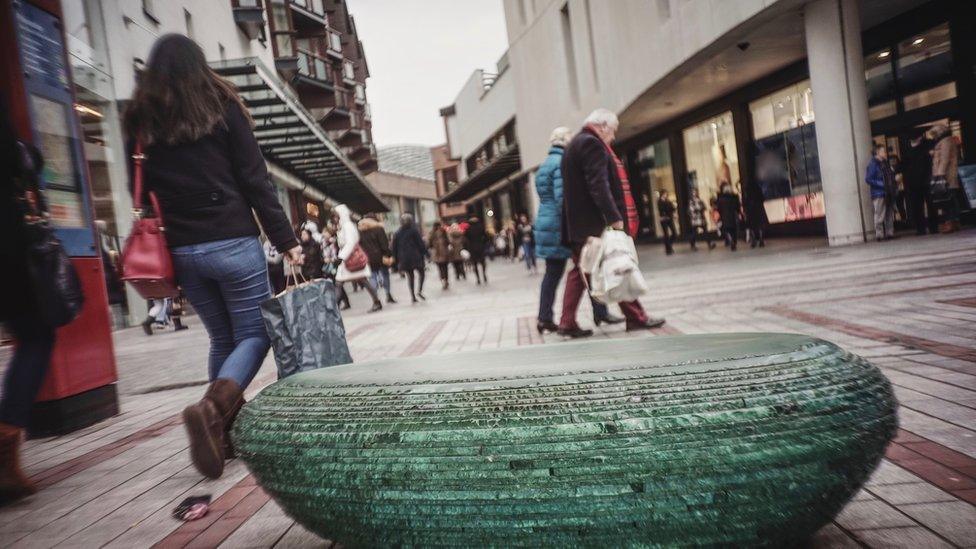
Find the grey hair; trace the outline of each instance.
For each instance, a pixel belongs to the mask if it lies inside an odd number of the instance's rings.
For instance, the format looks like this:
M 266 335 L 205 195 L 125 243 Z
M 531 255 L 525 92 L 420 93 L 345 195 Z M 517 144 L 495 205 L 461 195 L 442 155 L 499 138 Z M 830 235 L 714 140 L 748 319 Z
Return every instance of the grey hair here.
M 401 225 L 411 225 L 414 223 L 414 219 L 412 214 L 408 213 L 405 213 L 400 216 L 400 219 Z
M 573 135 L 571 130 L 563 125 L 554 129 L 551 134 L 549 139 L 551 146 L 560 146 L 565 147 L 571 140 Z
M 586 125 L 601 126 L 606 126 L 616 128 L 619 126 L 619 120 L 616 114 L 605 108 L 597 108 L 587 116 L 584 122 Z

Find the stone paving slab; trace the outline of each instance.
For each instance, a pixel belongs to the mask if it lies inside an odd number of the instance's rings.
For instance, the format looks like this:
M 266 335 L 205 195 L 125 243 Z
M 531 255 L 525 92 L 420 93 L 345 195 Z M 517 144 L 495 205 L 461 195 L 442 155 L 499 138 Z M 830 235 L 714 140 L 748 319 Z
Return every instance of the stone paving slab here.
M 773 241 L 766 249 L 691 253 L 685 246 L 668 258 L 659 247 L 641 247 L 641 264 L 653 290 L 643 301 L 652 314 L 668 316 L 667 329 L 628 334 L 619 326 L 597 328 L 594 338 L 651 337 L 664 334 L 745 331 L 786 331 L 826 338 L 877 363 L 892 381 L 901 404 L 901 431 L 878 470 L 838 517 L 811 541 L 812 547 L 943 547 L 976 545 L 976 289 L 976 230 L 952 235 L 904 239 L 873 245 L 828 250 L 815 241 Z M 147 547 L 156 544 L 167 547 L 331 547 L 290 520 L 252 481 L 241 463 L 231 460 L 223 479 L 203 481 L 189 465 L 178 410 L 202 394 L 206 368 L 206 335 L 192 316 L 186 332 L 163 331 L 147 338 L 139 328 L 116 332 L 122 415 L 66 436 L 29 441 L 25 448 L 25 468 L 46 485 L 39 494 L 0 510 L 0 547 Z M 402 301 L 376 314 L 366 314 L 369 303 L 363 292 L 351 293 L 353 309 L 344 317 L 352 355 L 358 360 L 524 345 L 559 344 L 563 338 L 534 331 L 540 276 L 529 276 L 520 264 L 498 259 L 488 264 L 491 284 L 478 287 L 471 281 L 453 282 L 444 292 L 429 269 L 427 302 L 409 305 L 404 281 L 394 276 L 394 293 Z M 189 494 L 211 493 L 219 503 L 209 520 L 183 525 L 168 516 L 171 508 Z M 273 381 L 276 371 L 269 355 L 249 394 Z M 578 315 L 582 325 L 589 325 L 589 303 L 582 304 Z

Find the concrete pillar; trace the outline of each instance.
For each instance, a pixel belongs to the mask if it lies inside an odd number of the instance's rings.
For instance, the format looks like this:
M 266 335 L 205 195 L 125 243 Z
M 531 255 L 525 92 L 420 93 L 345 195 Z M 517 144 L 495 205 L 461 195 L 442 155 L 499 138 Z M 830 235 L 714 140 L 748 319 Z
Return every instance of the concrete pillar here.
M 806 41 L 816 121 L 816 130 L 825 205 L 829 245 L 845 245 L 863 243 L 873 231 L 872 209 L 869 190 L 864 182 L 865 170 L 871 155 L 871 137 L 857 0 L 817 0 L 806 5 L 804 15 Z

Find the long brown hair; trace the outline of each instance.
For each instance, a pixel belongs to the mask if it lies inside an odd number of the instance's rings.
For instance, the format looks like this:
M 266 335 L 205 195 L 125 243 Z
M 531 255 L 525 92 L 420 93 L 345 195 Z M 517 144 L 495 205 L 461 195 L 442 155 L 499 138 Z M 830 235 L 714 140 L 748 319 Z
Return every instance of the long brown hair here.
M 201 47 L 188 37 L 177 34 L 168 34 L 159 38 L 152 48 L 147 66 L 140 78 L 124 118 L 125 129 L 129 137 L 138 137 L 146 145 L 159 142 L 169 145 L 195 141 L 211 133 L 218 124 L 222 124 L 228 103 L 236 102 L 249 119 L 248 113 L 233 84 L 217 75 L 208 65 Z

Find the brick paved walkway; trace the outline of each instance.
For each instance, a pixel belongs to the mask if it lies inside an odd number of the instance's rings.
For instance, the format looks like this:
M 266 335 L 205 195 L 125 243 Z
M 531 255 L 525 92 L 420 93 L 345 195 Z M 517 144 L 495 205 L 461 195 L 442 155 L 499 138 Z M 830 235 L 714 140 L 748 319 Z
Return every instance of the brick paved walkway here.
M 669 318 L 665 329 L 627 335 L 620 326 L 596 330 L 598 338 L 651 337 L 662 334 L 737 331 L 792 331 L 828 339 L 877 363 L 892 381 L 901 404 L 899 436 L 868 485 L 814 541 L 815 547 L 976 547 L 976 230 L 954 235 L 904 239 L 882 244 L 840 249 L 820 248 L 815 241 L 776 243 L 763 250 L 686 251 L 665 258 L 660 248 L 642 248 L 642 263 L 654 290 L 645 302 L 649 310 Z M 44 489 L 35 496 L 0 510 L 0 546 L 145 547 L 287 547 L 330 546 L 288 519 L 235 460 L 222 479 L 205 482 L 190 468 L 178 411 L 201 394 L 206 358 L 206 336 L 192 317 L 190 331 L 165 331 L 148 338 L 137 329 L 116 332 L 123 414 L 69 436 L 27 442 L 25 466 Z M 472 281 L 454 283 L 447 293 L 430 280 L 425 304 L 408 305 L 403 281 L 396 281 L 395 293 L 402 301 L 375 315 L 363 314 L 369 303 L 361 292 L 352 295 L 354 309 L 345 320 L 355 360 L 534 344 L 559 344 L 560 338 L 538 335 L 534 329 L 539 277 L 529 277 L 519 265 L 498 261 L 489 264 L 490 286 L 477 288 Z M 204 493 L 215 496 L 211 514 L 199 522 L 179 524 L 168 513 L 185 496 Z M 268 358 L 253 390 L 273 381 L 274 365 Z M 586 303 L 579 314 L 583 324 L 591 312 Z

